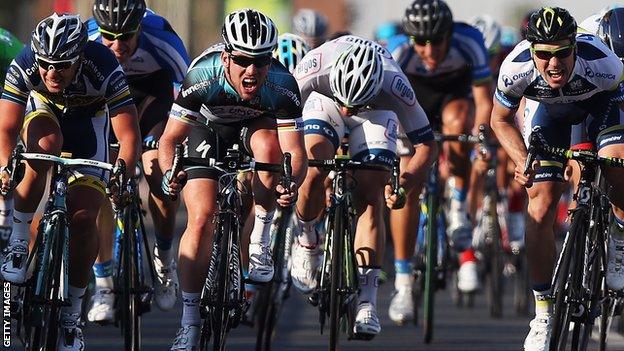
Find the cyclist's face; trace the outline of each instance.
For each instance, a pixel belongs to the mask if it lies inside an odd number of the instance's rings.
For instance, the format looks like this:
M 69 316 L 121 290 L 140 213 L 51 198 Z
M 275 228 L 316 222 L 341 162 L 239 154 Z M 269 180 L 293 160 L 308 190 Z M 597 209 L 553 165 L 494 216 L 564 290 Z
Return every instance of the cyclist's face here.
M 80 64 L 80 60 L 73 64 L 67 69 L 57 70 L 52 67 L 48 66 L 47 68 L 39 64 L 39 71 L 41 78 L 45 85 L 47 89 L 50 93 L 60 93 L 71 84 L 74 78 L 78 68 Z
M 259 93 L 261 88 L 265 81 L 269 71 L 270 65 L 270 56 L 266 57 L 255 57 L 255 58 L 238 51 L 233 51 L 230 53 L 222 51 L 221 58 L 226 71 L 225 74 L 226 78 L 231 85 L 238 93 L 242 100 L 247 101 L 252 99 Z
M 417 41 L 413 41 L 413 46 L 415 51 L 419 56 L 428 69 L 435 70 L 440 63 L 445 59 L 447 54 L 450 41 L 450 37 L 448 36 L 435 42 L 429 42 L 431 41 L 424 42 L 419 40 Z
M 563 87 L 569 79 L 574 67 L 574 53 L 575 49 L 568 39 L 560 41 L 546 44 L 538 43 L 532 45 L 532 54 L 535 65 L 541 75 L 551 88 L 556 89 Z
M 122 35 L 118 38 L 114 40 L 110 40 L 103 36 L 102 37 L 102 43 L 106 46 L 112 51 L 119 62 L 122 63 L 128 60 L 135 52 L 138 46 L 139 36 L 140 31 L 136 30 L 133 35 L 128 36 Z

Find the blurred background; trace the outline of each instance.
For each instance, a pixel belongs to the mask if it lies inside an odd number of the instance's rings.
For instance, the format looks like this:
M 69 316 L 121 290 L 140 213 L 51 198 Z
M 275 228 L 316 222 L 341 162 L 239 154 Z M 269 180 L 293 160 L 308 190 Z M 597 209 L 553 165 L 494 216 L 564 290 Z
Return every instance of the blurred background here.
M 349 30 L 358 35 L 371 37 L 376 26 L 390 20 L 400 20 L 404 9 L 412 0 L 147 0 L 148 6 L 169 20 L 184 42 L 193 58 L 206 48 L 219 40 L 219 31 L 224 15 L 234 9 L 250 7 L 263 11 L 275 21 L 282 33 L 290 30 L 290 18 L 297 9 L 306 7 L 316 9 L 326 14 L 330 23 L 330 32 Z M 545 6 L 559 6 L 567 8 L 580 24 L 584 18 L 615 2 L 607 0 L 581 1 L 487 0 L 447 0 L 457 20 L 467 21 L 474 16 L 482 14 L 491 14 L 503 25 L 519 27 L 521 20 L 529 10 Z M 34 25 L 41 19 L 55 11 L 80 13 L 84 19 L 91 17 L 92 0 L 0 0 L 0 27 L 10 30 L 22 41 L 26 42 Z

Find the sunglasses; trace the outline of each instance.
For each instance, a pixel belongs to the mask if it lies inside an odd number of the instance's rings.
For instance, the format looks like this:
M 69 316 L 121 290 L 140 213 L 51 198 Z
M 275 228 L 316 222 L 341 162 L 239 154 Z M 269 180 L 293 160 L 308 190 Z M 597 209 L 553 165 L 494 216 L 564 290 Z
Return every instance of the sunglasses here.
M 46 59 L 36 55 L 36 61 L 39 66 L 47 71 L 54 69 L 56 71 L 60 72 L 64 70 L 68 69 L 75 63 L 79 60 L 80 56 L 78 56 L 70 60 L 55 61 Z
M 415 44 L 420 46 L 424 46 L 428 44 L 433 45 L 433 46 L 441 44 L 447 38 L 445 37 L 439 37 L 427 39 L 420 38 L 414 37 L 412 35 L 411 39 Z
M 558 57 L 556 58 L 562 59 L 570 56 L 574 51 L 576 45 L 572 44 L 567 46 L 561 47 L 553 50 L 541 49 L 537 50 L 531 46 L 531 50 L 536 57 L 542 60 L 549 60 L 553 57 Z
M 246 68 L 252 64 L 259 68 L 264 67 L 270 64 L 273 56 L 267 55 L 268 56 L 250 57 L 230 54 L 229 57 L 236 65 Z
M 135 30 L 122 33 L 115 33 L 107 31 L 103 29 L 99 28 L 98 30 L 102 37 L 107 40 L 110 41 L 120 40 L 121 41 L 127 41 L 133 38 L 139 30 L 138 28 Z

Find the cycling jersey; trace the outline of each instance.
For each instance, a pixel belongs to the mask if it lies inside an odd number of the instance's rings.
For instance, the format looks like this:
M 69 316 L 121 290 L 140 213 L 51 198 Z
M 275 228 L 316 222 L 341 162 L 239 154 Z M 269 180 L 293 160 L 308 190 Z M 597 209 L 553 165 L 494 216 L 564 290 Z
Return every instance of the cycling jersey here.
M 332 40 L 309 52 L 297 66 L 295 76 L 298 82 L 303 100 L 306 101 L 312 92 L 316 92 L 327 97 L 332 97 L 329 79 L 329 75 L 334 62 L 342 52 L 357 44 L 370 45 L 375 46 L 383 58 L 384 75 L 382 89 L 368 104 L 368 108 L 372 110 L 388 110 L 394 112 L 411 142 L 415 144 L 433 140 L 433 134 L 426 115 L 419 104 L 406 76 L 387 50 L 378 44 L 368 40 L 354 36 L 349 35 Z
M 546 103 L 568 103 L 584 100 L 601 91 L 612 91 L 618 88 L 618 84 L 622 81 L 624 72 L 622 64 L 617 56 L 607 48 L 605 44 L 597 37 L 587 34 L 579 34 L 577 38 L 577 52 L 573 70 L 567 83 L 560 89 L 552 89 L 535 68 L 530 51 L 530 43 L 525 40 L 518 44 L 501 65 L 495 96 L 496 100 L 504 106 L 511 109 L 517 108 L 522 96 Z M 613 98 L 624 102 L 624 90 L 620 90 Z
M 173 105 L 170 117 L 186 123 L 205 125 L 209 122 L 224 124 L 261 117 L 267 116 L 277 119 L 279 131 L 298 130 L 301 126 L 301 97 L 295 80 L 285 67 L 274 59 L 269 69 L 268 75 L 257 96 L 249 101 L 243 101 L 235 90 L 225 78 L 225 71 L 221 59 L 221 53 L 224 49 L 224 44 L 218 44 L 208 49 L 192 62 L 183 83 L 182 88 Z
M 481 32 L 476 28 L 464 23 L 456 22 L 453 26 L 450 42 L 449 49 L 445 58 L 434 70 L 428 68 L 420 57 L 415 51 L 408 36 L 402 34 L 391 39 L 388 44 L 388 49 L 406 75 L 432 87 L 440 87 L 455 86 L 459 80 L 466 85 L 477 85 L 492 78 L 489 66 L 489 56 Z
M 107 105 L 109 111 L 113 111 L 123 106 L 133 105 L 133 103 L 123 70 L 109 49 L 99 43 L 87 42 L 84 51 L 80 67 L 72 84 L 59 94 L 55 94 L 48 92 L 40 76 L 34 53 L 29 46 L 25 47 L 9 66 L 4 87 L 4 91 L 1 98 L 25 106 L 31 90 L 50 102 L 65 109 L 65 111 L 78 110 L 86 116 L 92 115 Z
M 604 15 L 604 13 L 599 13 L 591 16 L 590 16 L 581 22 L 578 26 L 578 32 L 581 33 L 587 33 L 596 35 L 598 31 L 599 25 L 601 20 Z
M 152 10 L 147 10 L 141 22 L 141 29 L 138 43 L 138 47 L 133 55 L 125 62 L 121 64 L 126 74 L 131 85 L 134 80 L 139 79 L 164 69 L 170 74 L 172 81 L 179 86 L 183 79 L 189 63 L 189 58 L 185 48 L 181 40 L 166 19 L 156 14 Z M 90 18 L 87 22 L 89 34 L 89 39 L 101 43 L 102 39 L 98 30 L 98 26 L 94 18 Z
M 24 45 L 14 36 L 8 31 L 4 29 L 0 28 L 0 79 L 3 81 L 8 67 L 13 59 L 17 56 L 22 49 Z

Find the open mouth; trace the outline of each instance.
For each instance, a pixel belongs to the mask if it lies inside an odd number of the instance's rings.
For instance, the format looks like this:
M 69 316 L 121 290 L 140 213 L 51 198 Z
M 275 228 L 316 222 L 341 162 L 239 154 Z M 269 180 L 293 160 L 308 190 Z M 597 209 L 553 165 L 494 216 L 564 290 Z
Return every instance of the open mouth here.
M 564 75 L 564 70 L 560 69 L 555 69 L 553 70 L 548 70 L 546 71 L 549 76 L 550 77 L 554 80 L 558 80 L 563 79 Z
M 242 83 L 243 88 L 248 92 L 257 90 L 256 89 L 258 84 L 258 80 L 255 78 L 243 78 Z

